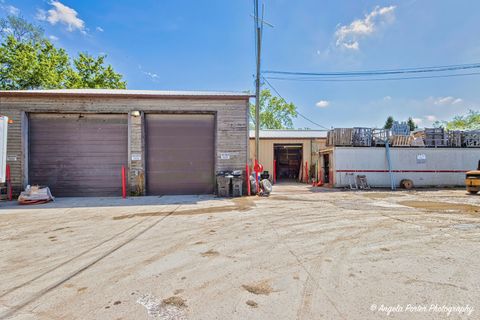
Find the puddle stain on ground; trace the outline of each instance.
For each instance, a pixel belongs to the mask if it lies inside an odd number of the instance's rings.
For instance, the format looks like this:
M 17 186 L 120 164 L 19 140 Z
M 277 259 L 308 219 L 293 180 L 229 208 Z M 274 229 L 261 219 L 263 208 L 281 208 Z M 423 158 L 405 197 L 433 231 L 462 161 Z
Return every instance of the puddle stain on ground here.
M 463 212 L 467 213 L 476 214 L 480 213 L 480 206 L 472 205 L 468 204 L 450 203 L 446 202 L 426 201 L 400 201 L 399 204 L 410 207 L 420 209 L 425 209 L 429 211 L 452 211 Z
M 190 215 L 218 213 L 224 212 L 237 211 L 247 211 L 256 205 L 253 200 L 246 198 L 239 198 L 237 199 L 233 199 L 234 204 L 230 205 L 210 207 L 183 210 L 174 212 L 172 215 Z M 133 218 L 140 217 L 163 216 L 169 215 L 171 213 L 167 212 L 159 211 L 161 212 L 147 212 L 116 216 L 111 219 L 116 220 L 120 220 Z

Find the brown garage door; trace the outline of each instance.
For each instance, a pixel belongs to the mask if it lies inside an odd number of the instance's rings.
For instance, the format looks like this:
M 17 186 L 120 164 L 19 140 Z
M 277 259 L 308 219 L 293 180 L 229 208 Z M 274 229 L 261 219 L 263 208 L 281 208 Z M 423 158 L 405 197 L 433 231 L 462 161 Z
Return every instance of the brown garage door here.
M 121 196 L 121 166 L 127 164 L 128 136 L 127 115 L 87 114 L 30 114 L 29 121 L 29 183 L 49 186 L 54 196 Z
M 153 195 L 176 194 L 209 194 L 214 192 L 214 164 L 215 140 L 214 136 L 215 128 L 214 115 L 203 114 L 197 115 L 151 114 L 146 114 L 146 150 L 147 154 L 146 175 L 147 193 Z

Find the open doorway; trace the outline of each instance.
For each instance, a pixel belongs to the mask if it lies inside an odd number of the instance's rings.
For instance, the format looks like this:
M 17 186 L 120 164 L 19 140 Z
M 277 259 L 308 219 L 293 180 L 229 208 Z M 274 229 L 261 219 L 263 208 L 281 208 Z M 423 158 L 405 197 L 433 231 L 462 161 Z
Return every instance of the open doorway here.
M 274 144 L 274 158 L 276 161 L 276 167 L 277 181 L 298 181 L 299 176 L 301 167 L 303 151 L 303 146 L 300 144 Z
M 326 184 L 330 183 L 330 174 L 329 176 L 330 168 L 330 155 L 328 154 L 323 154 L 323 180 L 325 184 Z

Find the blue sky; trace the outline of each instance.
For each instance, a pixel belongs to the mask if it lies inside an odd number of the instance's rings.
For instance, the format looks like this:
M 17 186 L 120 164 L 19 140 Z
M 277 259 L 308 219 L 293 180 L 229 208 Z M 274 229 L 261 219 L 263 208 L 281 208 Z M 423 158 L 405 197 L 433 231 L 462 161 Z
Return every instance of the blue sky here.
M 129 89 L 254 91 L 255 58 L 252 17 L 253 5 L 251 0 L 200 0 L 78 1 L 0 0 L 0 14 L 15 13 L 42 26 L 53 41 L 73 55 L 82 50 L 95 55 L 104 53 L 108 55 L 108 63 L 125 76 Z M 316 72 L 383 69 L 470 63 L 480 62 L 480 26 L 479 22 L 480 2 L 472 0 L 413 0 L 391 1 L 349 0 L 301 0 L 265 0 L 265 19 L 275 27 L 265 29 L 262 61 L 264 70 L 286 70 Z M 361 126 L 381 126 L 389 114 L 402 121 L 412 116 L 422 126 L 430 126 L 435 119 L 446 120 L 469 109 L 480 110 L 479 76 L 420 80 L 351 83 L 301 82 L 270 80 L 283 97 L 297 105 L 301 113 L 326 127 Z M 317 128 L 299 117 L 295 122 L 296 127 Z

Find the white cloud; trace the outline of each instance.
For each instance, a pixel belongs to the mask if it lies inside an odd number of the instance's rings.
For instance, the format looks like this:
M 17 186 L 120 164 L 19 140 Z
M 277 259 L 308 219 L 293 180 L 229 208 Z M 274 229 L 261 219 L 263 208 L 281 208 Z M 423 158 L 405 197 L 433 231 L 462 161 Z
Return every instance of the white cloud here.
M 51 1 L 50 3 L 53 8 L 47 11 L 39 9 L 37 12 L 36 17 L 38 20 L 47 21 L 52 25 L 56 25 L 57 23 L 67 25 L 67 30 L 71 32 L 77 30 L 85 34 L 85 22 L 79 18 L 76 10 L 65 5 L 58 1 Z
M 51 35 L 50 34 L 49 39 L 53 41 L 58 41 L 59 39 L 59 38 L 53 35 Z
M 389 101 L 392 100 L 392 97 L 390 96 L 387 96 L 383 97 L 384 102 L 385 101 Z
M 325 100 L 321 100 L 317 102 L 316 105 L 317 107 L 321 108 L 325 108 L 329 106 L 330 104 L 330 102 Z
M 442 97 L 434 98 L 433 101 L 434 99 L 433 103 L 436 105 L 454 105 L 463 102 L 463 99 L 459 98 L 457 98 L 450 96 L 446 96 L 448 97 Z
M 392 22 L 395 18 L 394 13 L 396 6 L 381 7 L 377 6 L 369 13 L 365 15 L 364 19 L 359 19 L 355 20 L 348 25 L 339 25 L 335 33 L 336 42 L 336 46 L 339 47 L 350 50 L 359 50 L 360 46 L 359 40 L 371 35 L 377 31 L 380 25 Z
M 425 116 L 425 118 L 427 121 L 434 122 L 438 119 L 437 118 L 435 115 L 429 115 Z
M 158 78 L 159 78 L 158 74 L 150 72 L 143 70 L 142 66 L 140 64 L 138 67 L 141 72 L 146 76 L 150 78 L 153 82 L 157 82 Z
M 16 7 L 11 5 L 5 4 L 5 1 L 0 1 L 0 9 L 6 12 L 10 15 L 19 15 L 20 11 L 21 10 Z
M 96 31 L 100 32 L 104 32 L 104 29 L 102 27 L 98 26 L 96 27 Z

